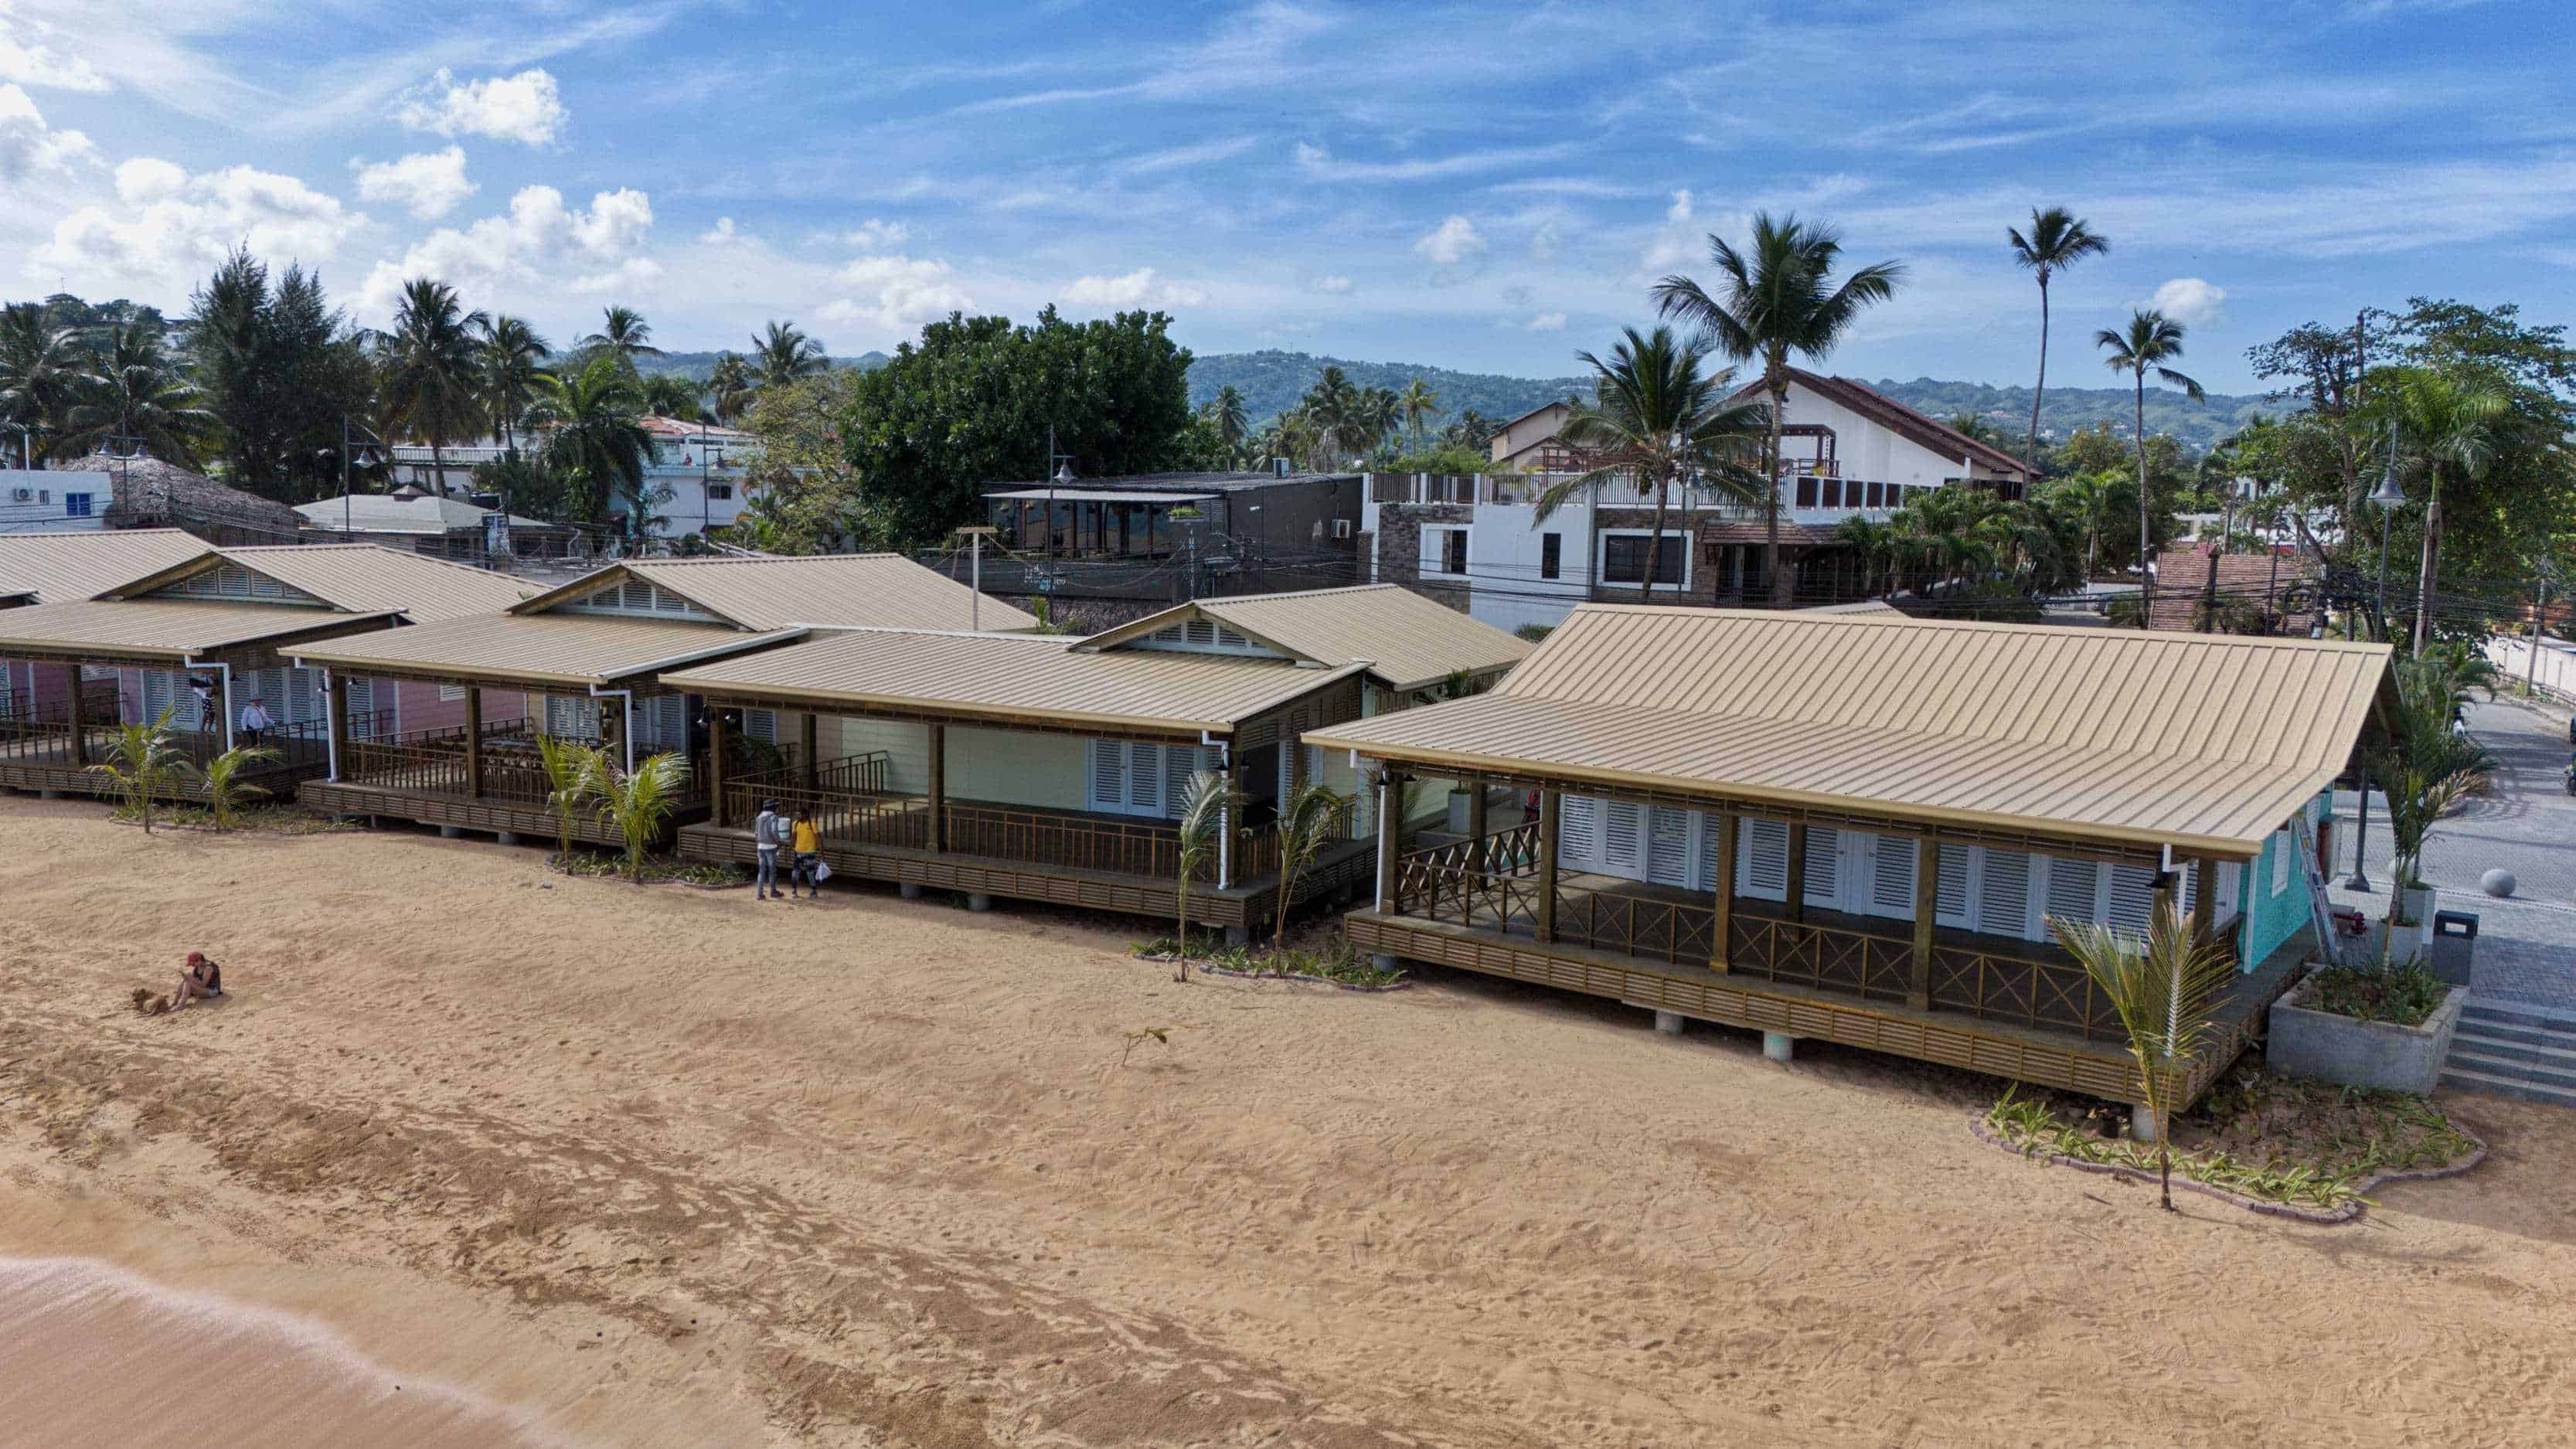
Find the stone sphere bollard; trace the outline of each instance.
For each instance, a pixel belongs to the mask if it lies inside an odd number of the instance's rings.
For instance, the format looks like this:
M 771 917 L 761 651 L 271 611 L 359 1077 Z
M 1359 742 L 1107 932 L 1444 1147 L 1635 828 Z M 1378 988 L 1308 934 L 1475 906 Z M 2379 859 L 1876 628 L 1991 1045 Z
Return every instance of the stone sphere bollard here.
M 2510 898 L 2516 890 L 2518 882 L 2514 874 L 2501 868 L 2492 868 L 2483 873 L 2480 883 L 2483 891 L 2491 897 Z

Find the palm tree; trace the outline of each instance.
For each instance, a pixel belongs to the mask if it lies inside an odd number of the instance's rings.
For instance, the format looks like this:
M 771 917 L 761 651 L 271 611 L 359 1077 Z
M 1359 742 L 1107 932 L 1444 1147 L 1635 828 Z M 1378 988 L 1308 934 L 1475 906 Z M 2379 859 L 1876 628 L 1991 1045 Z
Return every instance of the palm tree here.
M 1230 450 L 1241 444 L 1248 430 L 1248 409 L 1244 397 L 1236 387 L 1226 384 L 1210 402 L 1210 412 L 1221 438 Z
M 582 337 L 576 345 L 583 353 L 604 354 L 617 358 L 631 369 L 634 357 L 645 355 L 660 356 L 663 350 L 651 344 L 652 329 L 639 312 L 624 306 L 605 307 L 602 331 Z
M 653 451 L 650 435 L 638 423 L 644 407 L 642 386 L 625 358 L 612 352 L 600 352 L 571 377 L 548 376 L 542 381 L 533 416 L 551 429 L 546 452 L 546 466 L 574 482 L 573 510 L 586 518 L 598 519 L 612 494 L 638 503 L 649 500 L 644 471 Z M 648 521 L 631 513 L 629 526 L 640 534 L 648 529 Z
M 780 387 L 823 371 L 828 367 L 828 359 L 822 343 L 803 334 L 792 322 L 768 321 L 765 333 L 755 336 L 750 363 L 757 385 L 763 389 Z
M 2235 963 L 2223 942 L 2198 939 L 2198 917 L 2179 914 L 2169 900 L 2160 903 L 2143 946 L 2133 936 L 2088 922 L 2048 918 L 2049 928 L 2111 1002 L 2122 1023 L 2137 1070 L 2143 1104 L 2154 1121 L 2163 1209 L 2170 1211 L 2170 1134 L 2190 1064 L 2209 1048 L 2216 1035 L 2214 1012 L 2236 979 Z
M 1321 782 L 1311 780 L 1295 788 L 1281 804 L 1275 825 L 1280 851 L 1280 879 L 1273 947 L 1275 953 L 1284 945 L 1284 933 L 1298 878 L 1327 840 L 1339 814 L 1349 802 Z
M 543 364 L 552 347 L 526 320 L 507 314 L 488 319 L 481 330 L 478 346 L 482 402 L 486 413 L 501 430 L 505 449 L 515 449 L 515 430 L 538 396 L 538 376 L 547 370 Z
M 2511 408 L 2505 393 L 2488 383 L 2424 369 L 2407 369 L 2398 380 L 2389 405 L 2404 442 L 2413 447 L 2425 466 L 2428 486 L 2414 641 L 2415 652 L 2423 654 L 2430 635 L 2443 525 L 2441 487 L 2446 466 L 2470 480 L 2482 476 L 2496 453 L 2499 422 Z
M 31 467 L 50 451 L 45 437 L 61 432 L 72 404 L 90 378 L 81 365 L 76 331 L 51 325 L 42 304 L 17 303 L 0 310 L 0 420 L 19 432 L 24 464 Z
M 2052 274 L 2085 257 L 2108 253 L 2109 241 L 2063 207 L 2032 210 L 2030 234 L 2026 237 L 2018 228 L 2007 228 L 2016 263 L 2035 272 L 2042 304 L 2042 330 L 2038 369 L 2024 460 L 2036 467 L 2036 436 L 2044 392 L 2049 326 L 2049 284 Z
M 130 722 L 117 726 L 107 741 L 106 761 L 88 766 L 89 771 L 109 778 L 128 805 L 136 811 L 147 836 L 153 831 L 152 803 L 156 796 L 166 792 L 178 775 L 183 760 L 170 724 L 172 710 L 166 709 L 150 723 Z
M 1771 580 L 1775 607 L 1788 605 L 1792 581 L 1780 567 L 1779 516 L 1780 441 L 1791 357 L 1820 362 L 1849 330 L 1866 306 L 1889 299 L 1905 272 L 1902 263 L 1891 261 L 1860 268 L 1836 285 L 1833 274 L 1841 249 L 1839 233 L 1828 225 L 1800 222 L 1793 214 L 1775 220 L 1767 212 L 1755 214 L 1750 252 L 1740 253 L 1723 238 L 1710 235 L 1711 258 L 1720 275 L 1720 291 L 1714 296 L 1689 277 L 1669 274 L 1655 285 L 1654 295 L 1663 314 L 1686 319 L 1735 361 L 1761 360 L 1763 388 L 1771 400 L 1763 495 L 1766 518 L 1765 569 Z
M 559 864 L 568 874 L 571 870 L 570 847 L 573 815 L 594 795 L 594 784 L 602 769 L 602 757 L 594 746 L 578 740 L 561 738 L 541 731 L 535 736 L 540 764 L 549 787 L 545 803 L 557 818 L 559 835 Z
M 727 351 L 719 353 L 711 373 L 707 389 L 718 422 L 727 425 L 736 423 L 750 407 L 755 387 L 749 368 L 741 355 Z
M 1318 456 L 1309 460 L 1311 466 L 1336 469 L 1346 461 L 1353 440 L 1363 434 L 1366 407 L 1360 390 L 1337 365 L 1327 365 L 1300 405 L 1313 430 L 1313 446 Z
M 196 779 L 200 793 L 205 797 L 214 828 L 219 831 L 229 830 L 235 822 L 238 811 L 245 796 L 264 796 L 270 793 L 265 787 L 238 778 L 251 764 L 276 759 L 280 752 L 268 747 L 236 746 L 217 755 L 201 767 L 183 759 L 180 768 Z
M 649 414 L 690 422 L 700 421 L 702 388 L 678 373 L 658 373 L 641 379 L 641 395 L 645 411 Z
M 676 753 L 657 753 L 638 763 L 632 771 L 621 770 L 600 755 L 592 780 L 600 821 L 617 829 L 625 845 L 630 879 L 641 885 L 646 851 L 680 803 L 691 775 L 684 759 Z
M 2397 703 L 2385 739 L 2369 751 L 2369 776 L 2385 793 L 2392 844 L 2392 897 L 2387 919 L 2393 924 L 2402 918 L 2405 892 L 2416 884 L 2427 839 L 2438 820 L 2478 786 L 2497 766 L 2497 758 L 2456 724 L 2470 691 L 2481 690 L 2492 697 L 2492 685 L 2475 672 L 2464 672 L 2459 657 L 2437 649 L 2428 654 L 2398 658 L 2394 671 Z
M 66 453 L 85 454 L 108 446 L 111 439 L 123 440 L 116 445 L 192 469 L 197 462 L 200 442 L 213 432 L 218 422 L 212 412 L 198 405 L 198 393 L 164 351 L 159 327 L 137 320 L 108 330 L 105 350 L 93 361 L 95 372 L 85 375 L 78 390 L 82 399 L 69 410 L 64 445 Z
M 1188 896 L 1192 879 L 1213 864 L 1246 798 L 1243 793 L 1233 788 L 1227 774 L 1215 771 L 1199 771 L 1191 775 L 1180 816 L 1176 819 L 1177 847 L 1176 899 L 1177 923 L 1175 955 L 1177 981 L 1187 982 L 1188 936 Z
M 1443 410 L 1438 406 L 1439 395 L 1418 376 L 1411 379 L 1398 396 L 1398 405 L 1411 433 L 1413 449 L 1418 452 L 1424 448 L 1426 418 L 1437 415 Z
M 394 416 L 403 427 L 429 444 L 432 454 L 432 475 L 437 491 L 445 492 L 442 446 L 481 433 L 490 423 L 484 405 L 478 335 L 490 326 L 486 313 L 464 311 L 454 287 L 429 277 L 405 281 L 393 331 L 386 339 L 381 388 Z
M 1991 442 L 1995 436 L 1993 428 L 1980 413 L 1970 411 L 1957 413 L 1949 420 L 1949 427 L 1974 441 Z
M 2057 516 L 2070 522 L 2080 531 L 2084 546 L 2084 566 L 2087 579 L 2096 575 L 2101 566 L 2104 547 L 2131 507 L 2128 481 L 2113 472 L 2069 476 L 2051 484 L 2043 503 Z
M 1577 493 L 1592 494 L 1613 481 L 1627 481 L 1654 495 L 1654 518 L 1639 586 L 1641 599 L 1651 599 L 1672 485 L 1688 480 L 1748 503 L 1764 491 L 1756 462 L 1770 410 L 1756 400 L 1731 397 L 1732 369 L 1702 373 L 1709 346 L 1701 338 L 1679 339 L 1669 326 L 1658 326 L 1648 335 L 1628 327 L 1606 363 L 1587 351 L 1576 355 L 1597 373 L 1594 403 L 1576 403 L 1557 431 L 1565 444 L 1584 453 L 1587 471 L 1551 482 L 1533 501 L 1533 523 L 1542 524 Z
M 2204 388 L 2193 379 L 2162 364 L 2182 356 L 2184 328 L 2153 309 L 2135 311 L 2125 333 L 2108 329 L 2097 331 L 2096 345 L 2107 351 L 2106 364 L 2111 370 L 2131 372 L 2135 391 L 2135 439 L 2138 462 L 2139 556 L 2141 593 L 2140 628 L 2151 627 L 2153 576 L 2150 568 L 2152 499 L 2149 481 L 2147 441 L 2143 418 L 2144 380 L 2151 370 L 2163 383 L 2181 388 L 2195 401 L 2205 398 Z

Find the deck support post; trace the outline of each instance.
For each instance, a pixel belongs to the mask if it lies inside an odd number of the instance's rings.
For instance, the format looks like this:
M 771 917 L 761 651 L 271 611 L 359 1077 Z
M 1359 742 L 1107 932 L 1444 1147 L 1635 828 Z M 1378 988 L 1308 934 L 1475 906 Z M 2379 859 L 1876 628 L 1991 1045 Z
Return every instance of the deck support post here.
M 1538 939 L 1544 943 L 1554 943 L 1557 938 L 1557 919 L 1556 908 L 1559 867 L 1558 829 L 1561 810 L 1561 793 L 1551 789 L 1542 791 L 1538 843 L 1540 865 L 1536 924 Z
M 946 810 L 945 753 L 945 726 L 933 723 L 926 726 L 927 737 L 926 764 L 928 780 L 928 849 L 936 854 L 947 851 L 948 832 Z
M 2132 1104 L 2130 1134 L 2133 1140 L 2143 1143 L 2154 1143 L 2162 1138 L 2161 1125 L 2155 1112 L 2145 1104 Z
M 465 687 L 467 790 L 468 797 L 480 799 L 484 792 L 484 764 L 481 693 L 480 686 L 470 685 Z
M 2196 857 L 2193 862 L 2193 886 L 2196 908 L 2193 936 L 2195 945 L 2207 946 L 2215 937 L 2215 923 L 2219 914 L 2218 887 L 2218 863 L 2210 857 Z
M 80 663 L 72 662 L 62 666 L 66 674 L 69 688 L 67 720 L 70 733 L 71 755 L 75 768 L 85 769 L 90 763 L 87 735 L 87 721 L 84 707 L 82 669 Z
M 1808 834 L 1808 826 L 1802 822 L 1789 826 L 1786 867 L 1785 919 L 1794 922 L 1804 922 Z
M 1714 878 L 1711 970 L 1722 975 L 1730 971 L 1734 887 L 1736 875 L 1736 855 L 1740 818 L 1735 812 L 1718 812 L 1717 853 L 1713 871 Z
M 1467 828 L 1469 837 L 1474 843 L 1470 853 L 1469 864 L 1471 869 L 1481 871 L 1492 869 L 1485 855 L 1485 844 L 1488 834 L 1488 782 L 1479 775 L 1469 781 L 1471 791 L 1467 814 Z
M 711 811 L 710 824 L 718 830 L 728 826 L 725 779 L 725 767 L 728 745 L 724 707 L 711 701 L 707 704 L 709 728 L 709 752 L 706 770 Z
M 802 717 L 801 735 L 802 763 L 802 781 L 804 788 L 810 792 L 816 789 L 818 784 L 818 715 L 809 709 Z
M 1914 1010 L 1929 1011 L 1935 946 L 1934 935 L 1938 912 L 1938 886 L 1941 848 L 1937 837 L 1927 835 L 1918 842 L 1917 849 L 1912 952 L 1908 1002 Z
M 333 783 L 340 783 L 349 745 L 347 676 L 339 669 L 327 670 L 326 701 L 329 780 Z
M 1678 1013 L 1657 1009 L 1654 1013 L 1654 1028 L 1660 1034 L 1677 1036 L 1682 1035 L 1685 1029 L 1685 1018 Z
M 1397 858 L 1399 845 L 1397 816 L 1401 809 L 1403 786 L 1400 777 L 1392 766 L 1382 765 L 1378 773 L 1376 885 L 1375 910 L 1384 913 L 1395 912 Z

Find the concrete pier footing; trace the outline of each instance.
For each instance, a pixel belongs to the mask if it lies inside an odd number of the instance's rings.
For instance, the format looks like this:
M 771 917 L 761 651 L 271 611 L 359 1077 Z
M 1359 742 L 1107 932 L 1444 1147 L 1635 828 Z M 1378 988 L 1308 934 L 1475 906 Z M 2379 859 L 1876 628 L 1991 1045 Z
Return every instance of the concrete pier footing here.
M 981 912 L 989 911 L 992 907 L 992 897 L 985 893 L 970 893 L 967 897 L 967 907 L 970 911 Z
M 1765 1031 L 1763 1035 L 1763 1053 L 1766 1058 L 1775 1062 L 1787 1063 L 1793 1060 L 1796 1038 L 1784 1033 Z
M 1654 1013 L 1654 1027 L 1658 1033 L 1676 1036 L 1683 1034 L 1685 1027 L 1685 1018 L 1677 1013 L 1657 1009 Z
M 916 882 L 900 882 L 898 888 L 900 898 L 906 900 L 920 900 L 924 893 L 924 887 Z

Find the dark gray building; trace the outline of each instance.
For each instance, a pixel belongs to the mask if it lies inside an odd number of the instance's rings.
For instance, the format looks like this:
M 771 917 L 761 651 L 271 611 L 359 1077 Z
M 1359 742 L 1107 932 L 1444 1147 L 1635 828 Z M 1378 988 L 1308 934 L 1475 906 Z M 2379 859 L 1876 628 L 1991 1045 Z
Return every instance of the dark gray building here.
M 999 547 L 985 559 L 984 585 L 992 592 L 1092 599 L 1170 600 L 1356 582 L 1364 479 L 1357 473 L 1207 472 L 995 484 L 986 493 Z

